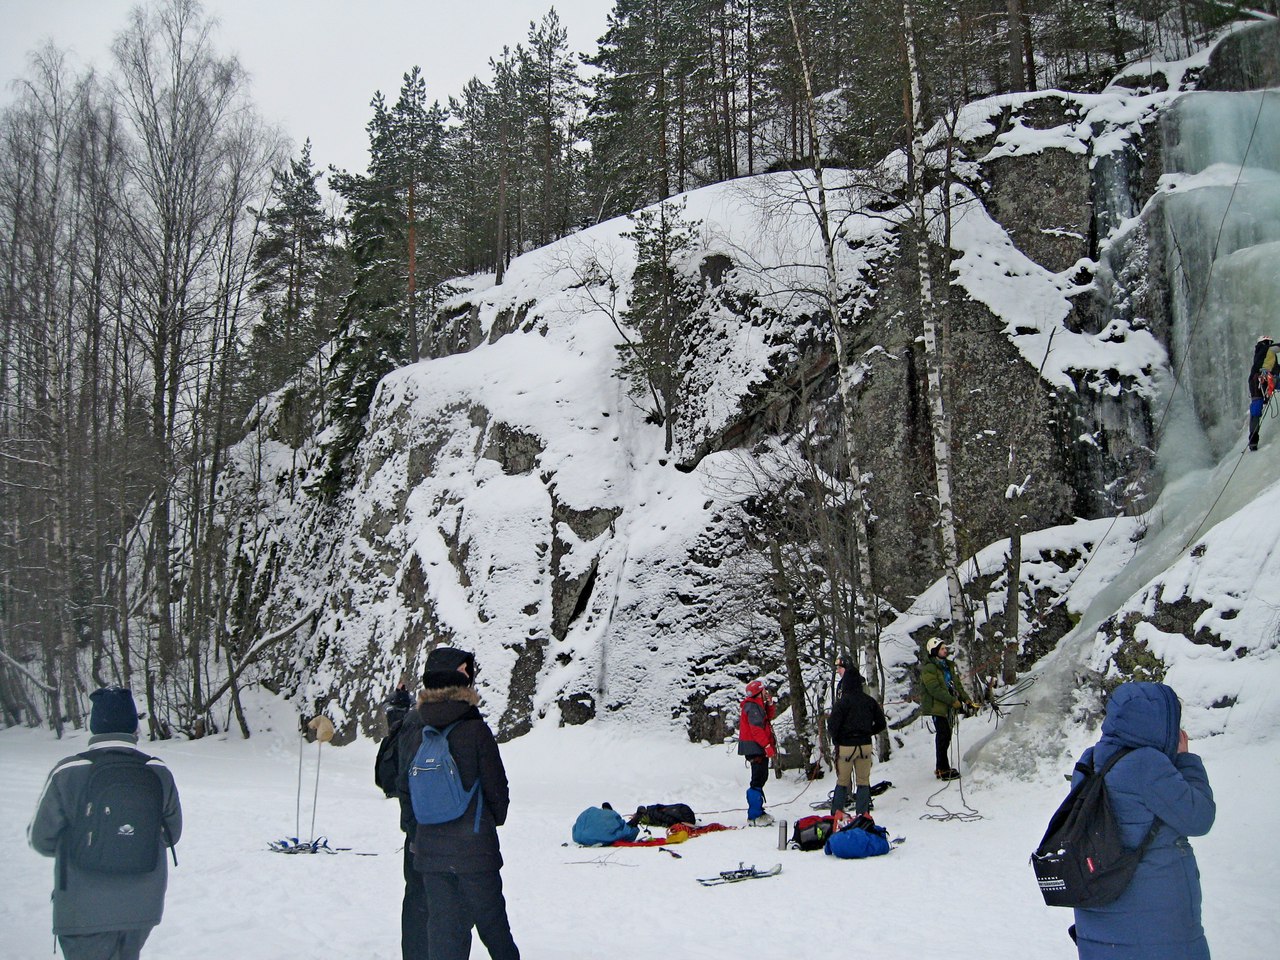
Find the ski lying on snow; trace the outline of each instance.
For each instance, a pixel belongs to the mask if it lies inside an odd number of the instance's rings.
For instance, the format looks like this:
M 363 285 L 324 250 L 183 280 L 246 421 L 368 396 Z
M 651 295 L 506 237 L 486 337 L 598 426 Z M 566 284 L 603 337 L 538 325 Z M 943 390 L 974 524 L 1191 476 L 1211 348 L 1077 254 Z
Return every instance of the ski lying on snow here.
M 706 878 L 698 878 L 698 882 L 704 886 L 713 886 L 775 876 L 782 872 L 782 867 L 780 863 L 764 871 L 754 866 L 746 867 L 740 863 L 738 869 L 720 872 L 716 877 Z

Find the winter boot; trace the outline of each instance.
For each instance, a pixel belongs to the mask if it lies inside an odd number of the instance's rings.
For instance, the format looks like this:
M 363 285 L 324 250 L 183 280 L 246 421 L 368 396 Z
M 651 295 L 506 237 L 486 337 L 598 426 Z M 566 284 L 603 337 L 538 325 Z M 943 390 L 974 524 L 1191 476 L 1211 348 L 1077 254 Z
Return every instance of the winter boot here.
M 865 815 L 869 813 L 872 807 L 871 798 L 870 785 L 857 785 L 855 795 L 855 814 L 860 815 Z
M 841 785 L 837 785 L 832 792 L 831 803 L 831 813 L 833 816 L 838 812 L 844 812 L 848 801 L 848 788 Z
M 960 775 L 959 771 L 953 768 L 935 769 L 935 777 L 940 780 L 949 781 L 960 779 Z
M 746 791 L 747 807 L 747 817 L 750 822 L 754 823 L 756 819 L 764 815 L 764 804 L 765 798 L 763 792 L 757 788 L 750 788 Z
M 763 812 L 758 816 L 750 820 L 750 825 L 759 827 L 770 826 L 775 823 L 775 818 L 767 812 Z

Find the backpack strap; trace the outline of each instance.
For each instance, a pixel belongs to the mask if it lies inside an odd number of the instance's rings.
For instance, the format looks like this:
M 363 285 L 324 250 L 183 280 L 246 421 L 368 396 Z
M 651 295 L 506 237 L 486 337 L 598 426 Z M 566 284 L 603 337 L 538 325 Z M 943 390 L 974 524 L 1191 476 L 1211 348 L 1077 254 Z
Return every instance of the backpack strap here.
M 66 891 L 68 880 L 68 861 L 70 857 L 70 829 L 64 829 L 60 838 L 60 849 L 58 859 L 58 888 Z M 90 773 L 75 800 L 76 805 L 72 812 L 72 822 L 81 816 L 84 805 L 84 794 L 89 787 L 92 774 Z M 86 750 L 77 754 L 76 758 L 84 761 L 92 765 L 101 755 L 101 751 L 95 750 Z
M 1116 752 L 1103 766 L 1101 770 L 1097 770 L 1097 775 L 1106 777 L 1105 776 L 1116 763 L 1122 758 L 1132 752 L 1133 748 L 1127 747 L 1123 747 Z M 1091 755 L 1090 762 L 1090 772 L 1092 773 L 1096 766 Z
M 1162 822 L 1159 817 L 1152 813 L 1152 824 L 1144 838 L 1136 849 L 1139 859 L 1154 838 Z M 1132 752 L 1133 748 L 1126 747 L 1117 751 L 1103 766 L 1097 775 L 1104 776 L 1115 765 L 1118 760 Z

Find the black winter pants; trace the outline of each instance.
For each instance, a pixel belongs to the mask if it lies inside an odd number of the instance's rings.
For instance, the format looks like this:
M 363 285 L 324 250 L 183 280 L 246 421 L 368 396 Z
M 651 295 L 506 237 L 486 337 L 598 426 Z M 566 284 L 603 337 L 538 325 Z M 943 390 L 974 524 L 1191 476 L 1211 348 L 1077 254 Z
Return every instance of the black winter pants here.
M 770 764 L 767 757 L 760 756 L 750 758 L 750 788 L 762 790 L 767 783 L 770 770 Z
M 933 716 L 933 720 L 935 728 L 935 739 L 936 769 L 945 771 L 952 767 L 948 758 L 949 749 L 952 738 L 952 724 L 949 718 L 945 716 Z
M 83 935 L 58 935 L 58 941 L 65 960 L 139 960 L 142 948 L 153 927 L 143 929 L 122 931 L 115 931 Z
M 428 949 L 428 913 L 427 900 L 422 877 L 414 868 L 414 858 L 410 838 L 406 836 L 403 867 L 405 887 L 402 905 L 401 928 L 401 948 L 402 960 L 430 960 L 431 955 Z M 468 930 L 467 939 L 468 950 L 470 943 L 470 934 Z
M 470 953 L 470 932 L 473 925 L 493 960 L 519 960 L 520 954 L 511 934 L 499 870 L 461 874 L 425 871 L 422 875 L 428 903 L 429 918 L 428 923 L 432 960 L 468 960 Z

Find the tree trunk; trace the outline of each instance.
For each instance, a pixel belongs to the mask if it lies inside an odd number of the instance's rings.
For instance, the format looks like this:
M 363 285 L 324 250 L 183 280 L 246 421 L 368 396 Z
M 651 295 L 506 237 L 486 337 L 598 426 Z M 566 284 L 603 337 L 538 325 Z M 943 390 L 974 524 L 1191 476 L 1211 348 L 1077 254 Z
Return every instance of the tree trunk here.
M 826 281 L 824 295 L 832 326 L 832 340 L 836 356 L 837 378 L 844 446 L 850 477 L 855 489 L 855 505 L 852 511 L 854 540 L 858 566 L 854 576 L 856 619 L 854 634 L 855 650 L 876 645 L 875 632 L 868 629 L 874 595 L 872 574 L 869 561 L 868 510 L 860 466 L 853 440 L 853 407 L 852 388 L 840 325 L 839 276 L 836 266 L 820 145 L 815 115 L 816 109 L 809 64 L 802 40 L 802 35 L 792 2 L 788 0 L 788 11 L 805 89 L 805 115 L 811 148 L 810 155 L 816 194 L 816 216 L 823 246 Z
M 1032 25 L 1029 13 L 1024 5 L 1021 15 L 1022 22 L 1023 58 L 1025 69 L 1026 91 L 1034 91 L 1037 83 L 1033 44 Z
M 876 605 L 873 573 L 870 560 L 867 520 L 869 512 L 862 472 L 853 439 L 853 392 L 840 324 L 839 276 L 836 264 L 822 157 L 822 146 L 816 119 L 816 102 L 813 90 L 811 72 L 794 6 L 789 0 L 788 12 L 804 84 L 804 113 L 809 143 L 809 153 L 816 192 L 816 214 L 823 246 L 826 281 L 824 294 L 832 326 L 832 341 L 836 356 L 837 382 L 845 456 L 854 494 L 851 512 L 855 555 L 851 569 L 853 655 L 869 664 L 879 664 L 878 632 L 873 625 Z M 878 669 L 863 674 L 869 693 L 879 701 L 883 700 L 883 673 Z M 886 736 L 879 744 L 881 756 L 887 758 L 889 749 Z
M 507 240 L 507 203 L 509 152 L 507 122 L 504 118 L 501 139 L 498 179 L 497 218 L 494 243 L 495 273 L 495 285 L 502 285 L 505 273 Z
M 927 375 L 933 447 L 938 517 L 943 568 L 948 588 L 953 645 L 968 644 L 968 621 L 959 574 L 959 560 L 951 482 L 951 425 L 944 400 L 941 360 L 929 249 L 927 198 L 925 171 L 924 121 L 921 108 L 921 76 L 915 43 L 909 0 L 903 0 L 904 33 L 909 73 L 911 116 L 911 184 L 914 213 L 922 327 Z M 942 203 L 949 204 L 949 197 L 943 196 Z
M 769 544 L 775 599 L 779 607 L 779 627 L 783 642 L 784 661 L 787 671 L 794 727 L 807 763 L 813 747 L 809 726 L 806 692 L 800 661 L 798 640 L 796 634 L 794 600 L 788 585 L 779 542 L 774 537 Z
M 1024 24 L 1023 17 L 1023 0 L 1006 0 L 1007 20 L 1007 44 L 1010 91 L 1019 92 L 1026 90 L 1026 83 L 1023 59 L 1023 49 L 1025 41 L 1023 35 Z
M 1007 567 L 1007 575 L 1005 639 L 1002 660 L 1002 681 L 1006 684 L 1013 684 L 1017 678 L 1017 657 L 1019 649 L 1020 611 L 1021 515 L 1019 507 L 1020 487 L 1016 486 L 1016 449 L 1011 446 L 1009 457 L 1009 486 L 1006 496 L 1010 509 L 1010 549 Z
M 408 258 L 407 296 L 408 338 L 410 361 L 416 363 L 419 359 L 419 350 L 416 308 L 417 304 L 416 291 L 417 256 L 415 196 L 416 181 L 411 176 L 408 186 L 407 196 L 408 208 Z
M 1017 678 L 1017 657 L 1019 650 L 1019 641 L 1018 632 L 1020 628 L 1019 591 L 1021 551 L 1022 547 L 1020 525 L 1016 517 L 1012 522 L 1008 568 L 1008 582 L 1006 600 L 1006 610 L 1005 639 L 1002 662 L 1002 681 L 1006 684 L 1013 684 Z

